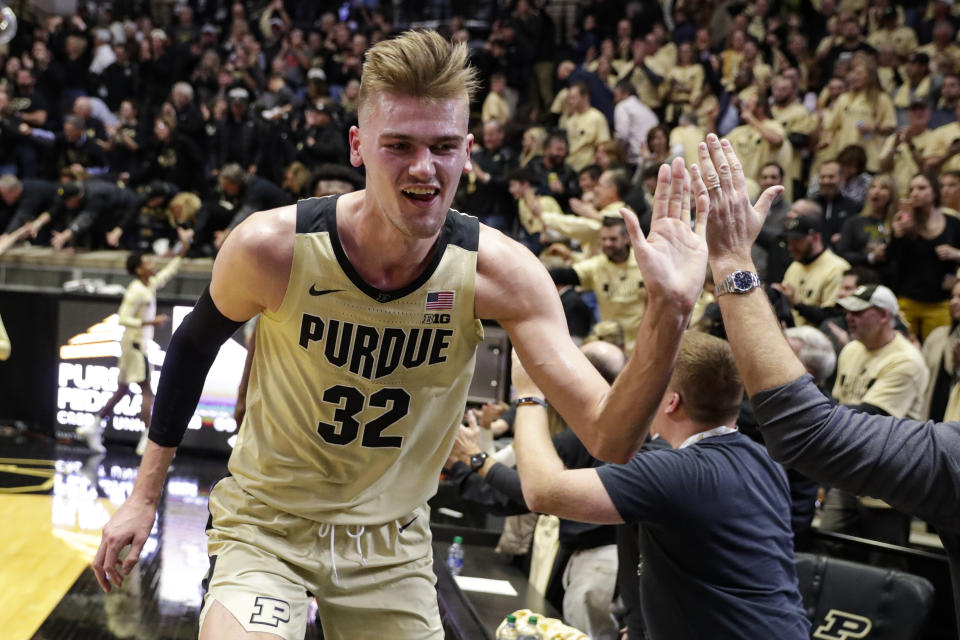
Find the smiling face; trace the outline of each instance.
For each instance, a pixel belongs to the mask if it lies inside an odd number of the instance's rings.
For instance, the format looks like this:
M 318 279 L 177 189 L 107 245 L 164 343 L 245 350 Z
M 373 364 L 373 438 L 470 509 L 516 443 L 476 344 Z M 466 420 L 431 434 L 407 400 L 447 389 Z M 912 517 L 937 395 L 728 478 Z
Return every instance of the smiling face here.
M 874 342 L 877 335 L 883 331 L 884 327 L 889 325 L 890 319 L 889 313 L 884 311 L 877 307 L 871 306 L 864 310 L 856 312 L 846 310 L 845 317 L 848 324 L 850 337 L 866 344 Z
M 875 179 L 871 182 L 868 192 L 868 201 L 872 206 L 875 213 L 883 214 L 893 195 L 889 191 L 888 186 L 883 180 Z
M 456 191 L 457 185 L 472 148 L 473 136 L 467 134 L 468 104 L 464 98 L 452 98 L 427 104 L 417 97 L 384 92 L 370 97 L 359 111 L 359 124 L 350 130 L 351 163 L 355 166 L 365 165 L 367 178 L 365 205 L 381 213 L 391 225 L 403 235 L 418 239 L 432 238 L 439 232 Z

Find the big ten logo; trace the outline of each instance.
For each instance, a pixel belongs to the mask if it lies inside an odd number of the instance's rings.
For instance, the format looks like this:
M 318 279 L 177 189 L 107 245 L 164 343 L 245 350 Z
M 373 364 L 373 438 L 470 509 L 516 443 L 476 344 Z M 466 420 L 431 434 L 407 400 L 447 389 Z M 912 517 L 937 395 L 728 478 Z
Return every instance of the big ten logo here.
M 451 319 L 450 314 L 444 313 L 428 313 L 424 315 L 423 324 L 449 324 Z
M 814 632 L 813 637 L 824 640 L 843 640 L 865 638 L 872 629 L 872 621 L 868 618 L 839 610 L 831 609 L 825 616 L 824 623 Z

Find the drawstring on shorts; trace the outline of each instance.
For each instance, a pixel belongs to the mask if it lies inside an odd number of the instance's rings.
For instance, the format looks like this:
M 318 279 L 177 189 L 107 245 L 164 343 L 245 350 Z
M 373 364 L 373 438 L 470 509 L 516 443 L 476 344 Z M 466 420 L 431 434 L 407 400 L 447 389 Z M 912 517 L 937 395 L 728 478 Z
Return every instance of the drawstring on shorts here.
M 318 529 L 318 537 L 323 538 L 329 534 L 330 542 L 330 552 L 333 580 L 334 584 L 340 585 L 338 570 L 336 566 L 335 543 L 335 535 L 336 525 L 329 523 L 320 523 Z M 365 525 L 357 525 L 356 533 L 351 533 L 350 529 L 350 525 L 346 525 L 345 530 L 348 537 L 355 539 L 358 554 L 360 558 L 360 566 L 367 566 L 367 561 L 363 554 L 360 540 L 365 532 Z

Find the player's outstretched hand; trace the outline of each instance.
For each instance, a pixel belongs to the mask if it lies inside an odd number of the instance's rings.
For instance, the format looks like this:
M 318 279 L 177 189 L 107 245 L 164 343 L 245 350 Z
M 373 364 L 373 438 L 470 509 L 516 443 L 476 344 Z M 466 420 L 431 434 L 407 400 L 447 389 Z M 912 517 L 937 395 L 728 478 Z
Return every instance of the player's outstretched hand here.
M 751 205 L 742 166 L 728 140 L 720 140 L 715 134 L 709 134 L 705 143 L 700 143 L 698 147 L 700 166 L 692 171 L 699 220 L 701 207 L 710 209 L 706 236 L 711 261 L 730 259 L 738 263 L 749 262 L 751 258 L 751 248 L 775 199 L 783 190 L 783 186 L 774 186 L 765 190 L 758 199 L 755 206 Z
M 688 312 L 692 309 L 701 292 L 705 276 L 707 259 L 706 228 L 709 207 L 698 206 L 695 222 L 691 228 L 691 183 L 682 158 L 676 158 L 671 165 L 661 165 L 654 197 L 650 234 L 644 237 L 635 214 L 625 208 L 621 210 L 629 232 L 637 262 L 643 276 L 645 287 L 649 294 L 680 305 Z
M 152 504 L 130 498 L 123 504 L 104 527 L 101 542 L 93 562 L 93 569 L 99 584 L 108 593 L 113 586 L 121 587 L 125 578 L 137 562 L 144 544 L 147 539 L 155 519 L 156 507 Z M 121 561 L 122 551 L 129 546 L 129 551 Z

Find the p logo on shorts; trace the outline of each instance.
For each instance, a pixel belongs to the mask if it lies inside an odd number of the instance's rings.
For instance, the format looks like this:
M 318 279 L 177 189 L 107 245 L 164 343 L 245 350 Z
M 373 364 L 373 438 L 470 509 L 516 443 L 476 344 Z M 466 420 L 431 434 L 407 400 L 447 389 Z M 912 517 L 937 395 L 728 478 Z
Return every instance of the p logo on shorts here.
M 274 627 L 278 627 L 279 623 L 283 622 L 285 623 L 290 621 L 290 605 L 285 601 L 268 597 L 258 596 L 254 604 L 255 610 L 250 619 L 250 623 L 262 624 Z
M 814 633 L 812 637 L 825 640 L 848 640 L 866 637 L 872 627 L 871 619 L 835 609 L 831 609 L 825 616 L 824 623 Z

